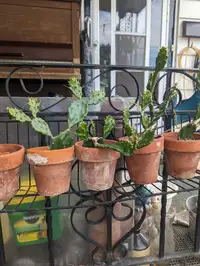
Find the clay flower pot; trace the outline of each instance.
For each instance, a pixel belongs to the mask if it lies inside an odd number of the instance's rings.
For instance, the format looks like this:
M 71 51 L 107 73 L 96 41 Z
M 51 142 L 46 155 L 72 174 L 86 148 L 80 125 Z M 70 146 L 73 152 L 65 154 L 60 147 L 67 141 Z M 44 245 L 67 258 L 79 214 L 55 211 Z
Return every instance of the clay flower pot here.
M 156 138 L 151 144 L 138 150 L 128 157 L 125 157 L 126 162 L 128 170 L 130 177 L 134 182 L 136 184 L 150 184 L 156 182 L 158 175 L 159 168 L 160 162 L 160 158 L 161 152 L 164 148 L 164 138 L 165 137 L 161 136 L 157 138 Z
M 19 173 L 20 167 L 23 163 L 24 162 L 24 158 L 25 150 L 23 146 L 15 144 L 0 144 L 0 201 L 6 201 L 13 197 L 16 193 L 19 188 Z
M 37 188 L 40 195 L 45 196 L 54 196 L 59 195 L 69 190 L 71 174 L 71 170 L 72 164 L 74 157 L 74 146 L 69 148 L 63 149 L 54 150 L 50 150 L 46 147 L 31 148 L 27 150 L 27 155 L 28 161 L 32 168 L 36 183 Z
M 194 136 L 196 140 L 178 140 L 178 133 L 172 132 L 168 133 L 165 133 L 164 135 L 165 157 L 165 161 L 168 174 L 174 177 L 184 179 L 189 179 L 194 177 L 197 169 L 200 158 L 200 134 L 194 134 Z
M 110 149 L 82 147 L 83 141 L 75 143 L 75 152 L 77 159 L 79 159 L 81 167 L 81 173 L 83 180 L 85 184 L 89 190 L 100 191 L 106 190 L 110 188 L 113 184 L 115 171 L 117 160 L 120 156 L 119 152 Z M 106 140 L 105 143 L 110 143 L 115 142 L 110 140 Z

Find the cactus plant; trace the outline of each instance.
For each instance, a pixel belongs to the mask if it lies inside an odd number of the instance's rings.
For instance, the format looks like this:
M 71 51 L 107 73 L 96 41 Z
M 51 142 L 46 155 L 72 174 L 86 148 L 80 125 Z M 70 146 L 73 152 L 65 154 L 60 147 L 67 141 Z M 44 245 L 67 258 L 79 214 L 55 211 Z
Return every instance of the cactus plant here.
M 92 132 L 90 132 L 90 126 L 85 122 L 80 123 L 77 129 L 77 134 L 81 140 L 75 144 L 75 150 L 76 156 L 80 162 L 80 169 L 83 180 L 85 184 L 89 190 L 100 191 L 106 190 L 110 188 L 113 184 L 114 179 L 117 160 L 120 156 L 120 152 L 123 153 L 128 154 L 132 152 L 132 143 L 128 142 L 116 142 L 112 140 L 108 140 L 107 138 L 115 126 L 115 120 L 112 116 L 107 116 L 104 120 L 104 125 L 103 132 L 101 137 L 96 137 L 96 130 L 95 126 L 94 121 L 91 121 L 91 126 Z M 131 149 L 131 151 L 128 150 Z
M 199 130 L 200 126 L 200 104 L 198 104 L 196 112 L 192 121 L 183 126 L 179 132 L 170 132 L 164 134 L 165 142 L 165 159 L 167 172 L 172 176 L 177 178 L 186 179 L 192 178 L 195 176 L 197 168 L 199 171 L 200 153 L 200 134 L 195 132 Z M 200 71 L 197 76 L 197 80 L 196 81 L 197 85 L 197 89 L 200 90 Z
M 164 68 L 167 62 L 167 48 L 162 47 L 159 52 L 156 61 L 155 70 L 151 73 L 147 84 L 147 88 L 141 96 L 141 101 L 140 105 L 137 105 L 141 118 L 142 132 L 137 132 L 137 130 L 131 126 L 129 122 L 130 118 L 129 110 L 125 109 L 123 113 L 123 118 L 125 133 L 129 140 L 133 145 L 132 152 L 134 153 L 130 156 L 126 157 L 126 162 L 129 174 L 131 179 L 137 184 L 141 185 L 145 184 L 154 183 L 157 179 L 161 153 L 164 147 L 164 140 L 163 136 L 157 136 L 157 123 L 165 113 L 169 107 L 170 104 L 177 95 L 178 91 L 176 85 L 170 89 L 168 93 L 166 93 L 163 101 L 160 105 L 156 102 L 154 96 L 159 74 Z
M 198 129 L 199 131 L 200 125 L 200 104 L 198 104 L 196 112 L 193 120 L 185 125 L 185 126 L 182 127 L 178 135 L 178 139 L 181 140 L 195 140 L 194 135 L 194 134 Z
M 78 99 L 73 102 L 70 106 L 68 112 L 68 128 L 60 133 L 56 136 L 53 135 L 47 123 L 41 118 L 37 116 L 40 110 L 40 103 L 37 98 L 28 98 L 28 104 L 31 116 L 27 115 L 23 111 L 16 108 L 9 107 L 7 108 L 8 112 L 12 119 L 22 123 L 26 122 L 31 124 L 31 125 L 35 131 L 40 133 L 43 135 L 50 137 L 51 141 L 49 148 L 53 150 L 56 149 L 61 149 L 73 146 L 74 141 L 74 137 L 71 128 L 81 121 L 87 116 L 88 112 L 88 105 L 98 104 L 103 101 L 105 97 L 105 93 L 101 91 L 96 91 L 92 92 L 88 98 L 84 98 L 82 92 L 82 88 L 79 81 L 75 78 L 71 78 L 69 81 L 69 88 L 72 92 Z
M 89 129 L 89 125 L 85 122 L 81 122 L 78 127 L 77 132 L 78 137 L 83 141 L 83 147 L 96 148 L 107 148 L 112 149 L 121 153 L 124 155 L 128 156 L 132 154 L 133 152 L 133 144 L 129 141 L 119 141 L 121 140 L 111 143 L 105 143 L 106 138 L 107 138 L 115 127 L 115 119 L 111 116 L 106 116 L 104 120 L 103 136 L 101 137 L 97 137 L 96 135 L 96 131 L 94 123 L 94 121 L 91 121 L 92 129 L 92 138 L 90 135 Z
M 143 128 L 143 132 L 139 133 L 129 124 L 129 118 L 130 114 L 128 109 L 125 109 L 123 113 L 123 117 L 125 132 L 126 134 L 133 143 L 133 152 L 148 145 L 152 143 L 156 136 L 157 124 L 159 120 L 166 112 L 168 108 L 170 103 L 177 95 L 178 90 L 176 85 L 172 87 L 166 95 L 164 100 L 161 104 L 157 104 L 154 100 L 155 89 L 158 78 L 159 73 L 163 70 L 167 62 L 167 50 L 164 46 L 160 50 L 158 55 L 156 59 L 156 63 L 155 70 L 150 75 L 147 86 L 147 90 L 141 95 L 141 104 L 137 106 L 140 112 L 141 116 L 141 124 Z M 150 115 L 147 114 L 147 111 L 150 112 Z

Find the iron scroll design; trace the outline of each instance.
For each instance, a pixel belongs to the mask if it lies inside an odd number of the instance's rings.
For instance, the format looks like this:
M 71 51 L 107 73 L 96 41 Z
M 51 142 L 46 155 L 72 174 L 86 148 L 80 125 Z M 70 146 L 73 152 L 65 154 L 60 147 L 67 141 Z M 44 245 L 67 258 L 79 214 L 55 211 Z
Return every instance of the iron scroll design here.
M 19 66 L 15 67 L 9 74 L 5 82 L 5 87 L 7 95 L 14 106 L 23 110 L 24 111 L 29 111 L 23 106 L 21 106 L 15 102 L 11 93 L 10 82 L 14 74 L 23 69 L 28 69 L 36 74 L 40 83 L 39 87 L 33 92 L 28 89 L 23 79 L 19 77 L 20 84 L 24 92 L 29 96 L 37 96 L 43 89 L 44 85 L 44 81 L 42 76 L 36 67 L 37 66 L 52 67 L 52 66 L 57 67 L 76 68 L 83 69 L 83 68 L 100 69 L 101 70 L 100 74 L 94 77 L 88 82 L 82 85 L 83 89 L 87 87 L 87 85 L 92 83 L 95 79 L 100 79 L 100 77 L 113 71 L 120 71 L 124 73 L 133 81 L 131 84 L 135 84 L 135 92 L 136 94 L 133 101 L 129 107 L 130 111 L 138 103 L 140 96 L 140 92 L 144 89 L 140 87 L 138 79 L 135 75 L 134 71 L 146 71 L 150 72 L 155 69 L 151 67 L 140 67 L 120 66 L 98 65 L 86 65 L 82 64 L 78 65 L 71 64 L 67 64 L 60 62 L 44 62 L 39 63 L 26 60 L 28 61 L 23 61 L 23 66 L 21 61 L 18 62 Z M 165 73 L 159 78 L 157 82 L 156 87 L 154 98 L 155 104 L 159 105 L 159 102 L 156 96 L 159 83 L 167 76 L 166 85 L 166 91 L 163 97 L 163 101 L 166 94 L 169 89 L 170 91 L 171 83 L 171 77 L 172 73 L 178 73 L 183 75 L 192 80 L 196 85 L 198 79 L 188 73 L 189 69 L 183 69 L 169 68 L 165 69 Z M 130 96 L 130 88 L 129 88 L 123 84 L 117 84 L 108 90 L 108 97 L 109 103 L 115 112 L 121 112 L 122 110 L 118 109 L 112 102 L 114 98 L 111 93 L 118 87 L 121 87 L 126 93 L 129 98 Z M 63 97 L 51 105 L 41 109 L 41 112 L 47 111 L 64 101 L 68 97 Z M 8 62 L 0 60 L 0 66 L 11 65 L 17 66 L 17 61 L 8 61 Z M 182 95 L 181 91 L 177 89 L 178 91 L 178 100 L 174 108 L 180 104 L 182 100 Z M 193 72 L 197 72 L 198 70 L 194 68 Z M 168 79 L 170 76 L 170 81 Z
M 119 259 L 119 255 L 121 259 L 127 255 L 127 249 L 124 245 L 124 243 L 129 237 L 140 229 L 145 219 L 147 210 L 144 199 L 136 194 L 138 187 L 133 189 L 128 179 L 125 183 L 120 184 L 121 189 L 119 189 L 117 178 L 115 181 L 117 185 L 105 192 L 97 192 L 89 191 L 83 193 L 80 184 L 80 175 L 78 174 L 76 182 L 77 182 L 77 189 L 71 184 L 71 190 L 79 199 L 74 205 L 71 212 L 70 219 L 72 227 L 75 233 L 94 246 L 91 252 L 91 259 L 94 264 L 109 264 Z M 135 85 L 136 91 L 135 99 L 129 107 L 130 110 L 138 103 L 140 96 L 140 91 L 144 88 L 140 88 L 139 82 L 133 72 L 134 71 L 153 71 L 153 68 L 149 67 L 110 66 L 92 65 L 80 65 L 68 64 L 60 62 L 32 62 L 34 61 L 14 62 L 4 61 L 0 60 L 0 66 L 3 65 L 16 66 L 7 77 L 5 84 L 6 91 L 9 98 L 13 105 L 27 112 L 27 108 L 16 103 L 11 93 L 10 82 L 14 74 L 18 71 L 25 68 L 35 72 L 38 76 L 40 83 L 39 87 L 33 92 L 29 91 L 23 79 L 19 79 L 22 88 L 24 92 L 31 96 L 37 96 L 43 89 L 44 85 L 44 81 L 42 77 L 39 73 L 36 67 L 41 65 L 47 67 L 62 67 L 84 69 L 82 68 L 100 69 L 101 73 L 95 77 L 93 77 L 90 83 L 99 78 L 106 73 L 120 70 L 130 77 Z M 75 218 L 76 212 L 84 202 L 94 201 L 94 207 L 86 208 L 84 218 L 89 226 L 97 226 L 104 223 L 107 233 L 107 244 L 106 246 L 86 235 L 77 228 L 75 222 Z M 130 195 L 132 199 L 138 199 L 141 203 L 143 211 L 140 218 L 131 229 L 113 243 L 112 238 L 112 221 L 113 219 L 118 222 L 126 222 L 134 216 L 134 209 L 124 202 L 124 198 L 128 200 Z M 165 98 L 171 86 L 171 77 L 172 73 L 179 73 L 184 75 L 196 83 L 197 79 L 188 73 L 189 69 L 179 69 L 167 68 L 165 72 L 159 79 L 156 86 L 157 90 L 155 91 L 154 100 L 157 105 L 161 104 L 157 98 L 158 84 L 166 78 L 165 92 L 163 96 Z M 114 98 L 112 95 L 113 90 L 120 86 L 126 92 L 127 96 L 130 96 L 130 88 L 122 84 L 119 84 L 109 89 L 108 97 L 108 101 L 113 110 L 112 115 L 120 115 L 122 110 L 118 109 L 113 103 Z M 117 203 L 123 200 L 120 204 L 128 210 L 127 214 L 121 217 L 114 212 Z M 169 113 L 169 120 L 173 114 L 173 110 L 179 106 L 182 101 L 182 92 L 178 89 L 178 98 L 176 103 L 172 103 L 171 109 Z M 47 111 L 64 101 L 67 97 L 63 97 L 54 103 L 42 109 L 41 112 Z M 91 219 L 92 214 L 96 212 L 101 208 L 101 216 L 95 219 Z M 126 171 L 126 168 L 121 167 L 116 170 L 116 174 L 120 172 Z M 51 219 L 51 211 L 48 211 L 47 224 Z M 163 208 L 166 212 L 166 193 L 163 197 L 165 206 Z M 49 251 L 52 251 L 52 242 L 50 238 L 49 243 Z M 79 165 L 77 160 L 73 165 L 72 170 Z M 54 265 L 52 256 L 50 255 L 51 265 Z M 97 113 L 89 113 L 90 116 L 97 116 Z M 128 192 L 123 187 L 128 187 L 132 190 Z M 95 205 L 95 203 L 101 203 L 101 207 Z M 52 234 L 52 230 L 48 230 L 48 235 Z M 164 229 L 164 218 L 161 225 Z M 111 200 L 114 194 L 115 201 Z M 50 204 L 50 199 L 47 199 L 47 203 Z M 84 89 L 88 83 L 83 85 Z M 198 72 L 196 68 L 193 72 Z M 102 118 L 103 114 L 99 113 L 99 114 Z M 138 111 L 134 113 L 138 115 Z M 115 134 L 111 137 L 115 138 Z

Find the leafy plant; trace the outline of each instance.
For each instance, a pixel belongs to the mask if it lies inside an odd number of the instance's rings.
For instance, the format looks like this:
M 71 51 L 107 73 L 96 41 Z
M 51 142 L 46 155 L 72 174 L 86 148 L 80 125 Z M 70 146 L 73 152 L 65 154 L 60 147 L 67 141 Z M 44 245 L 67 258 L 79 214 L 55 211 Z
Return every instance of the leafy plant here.
M 56 136 L 53 135 L 46 121 L 37 116 L 40 110 L 40 103 L 37 98 L 28 98 L 28 104 L 31 115 L 30 116 L 23 112 L 23 111 L 16 108 L 9 107 L 7 108 L 8 112 L 12 119 L 22 123 L 26 122 L 31 124 L 31 125 L 35 131 L 40 133 L 51 138 L 51 144 L 49 149 L 61 149 L 73 146 L 74 141 L 74 137 L 71 130 L 75 125 L 83 120 L 87 116 L 88 112 L 88 105 L 94 105 L 98 104 L 103 101 L 105 97 L 105 93 L 101 91 L 95 91 L 90 94 L 88 98 L 83 98 L 82 88 L 79 82 L 76 78 L 69 79 L 69 88 L 72 92 L 78 99 L 73 102 L 70 106 L 68 112 L 68 128 L 60 133 Z
M 129 124 L 130 116 L 128 108 L 124 110 L 123 118 L 125 131 L 126 135 L 133 144 L 133 151 L 144 147 L 152 143 L 156 136 L 157 124 L 160 118 L 164 115 L 175 96 L 177 96 L 177 89 L 176 85 L 169 90 L 168 94 L 166 94 L 162 103 L 158 104 L 154 99 L 155 90 L 158 79 L 159 74 L 164 68 L 167 62 L 168 57 L 166 48 L 162 47 L 160 50 L 156 59 L 156 64 L 154 72 L 151 73 L 147 84 L 147 88 L 145 92 L 141 96 L 141 103 L 138 107 L 141 115 L 141 122 L 143 130 L 140 134 Z
M 191 122 L 184 126 L 182 128 L 180 131 L 178 136 L 179 140 L 194 140 L 194 134 L 200 127 L 200 104 L 198 104 L 196 112 L 194 118 Z
M 89 130 L 90 126 L 85 122 L 81 122 L 78 127 L 77 130 L 77 134 L 79 138 L 79 139 L 83 141 L 83 145 L 84 147 L 97 148 L 107 148 L 115 150 L 127 156 L 130 156 L 133 152 L 133 144 L 129 141 L 118 141 L 111 143 L 107 143 L 105 142 L 106 138 L 110 135 L 115 126 L 115 119 L 111 116 L 106 116 L 104 120 L 103 136 L 101 137 L 97 137 L 96 135 L 96 131 L 95 126 L 93 121 L 91 121 L 92 129 L 92 135 L 94 136 L 90 136 L 90 134 Z

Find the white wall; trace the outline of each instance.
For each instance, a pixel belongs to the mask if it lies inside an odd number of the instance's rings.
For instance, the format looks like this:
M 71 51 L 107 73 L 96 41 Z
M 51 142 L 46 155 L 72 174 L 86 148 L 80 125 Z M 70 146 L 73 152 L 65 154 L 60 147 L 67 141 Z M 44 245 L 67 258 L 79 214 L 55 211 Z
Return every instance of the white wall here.
M 184 20 L 191 21 L 196 21 L 200 22 L 200 1 L 198 0 L 179 0 L 177 4 L 176 24 L 175 39 L 175 55 L 176 53 L 174 65 L 176 67 L 180 67 L 179 61 L 180 59 L 180 54 L 182 50 L 186 47 L 190 46 L 192 44 L 199 49 L 200 49 L 200 38 L 193 38 L 189 39 L 182 36 L 182 28 L 183 30 L 182 24 Z M 183 96 L 185 99 L 190 97 L 194 94 L 193 84 L 191 81 L 179 74 L 176 74 L 175 78 L 179 88 L 182 90 Z M 188 56 L 183 56 L 181 62 L 181 66 L 185 68 L 193 68 L 194 66 L 195 52 L 190 49 L 188 53 Z

